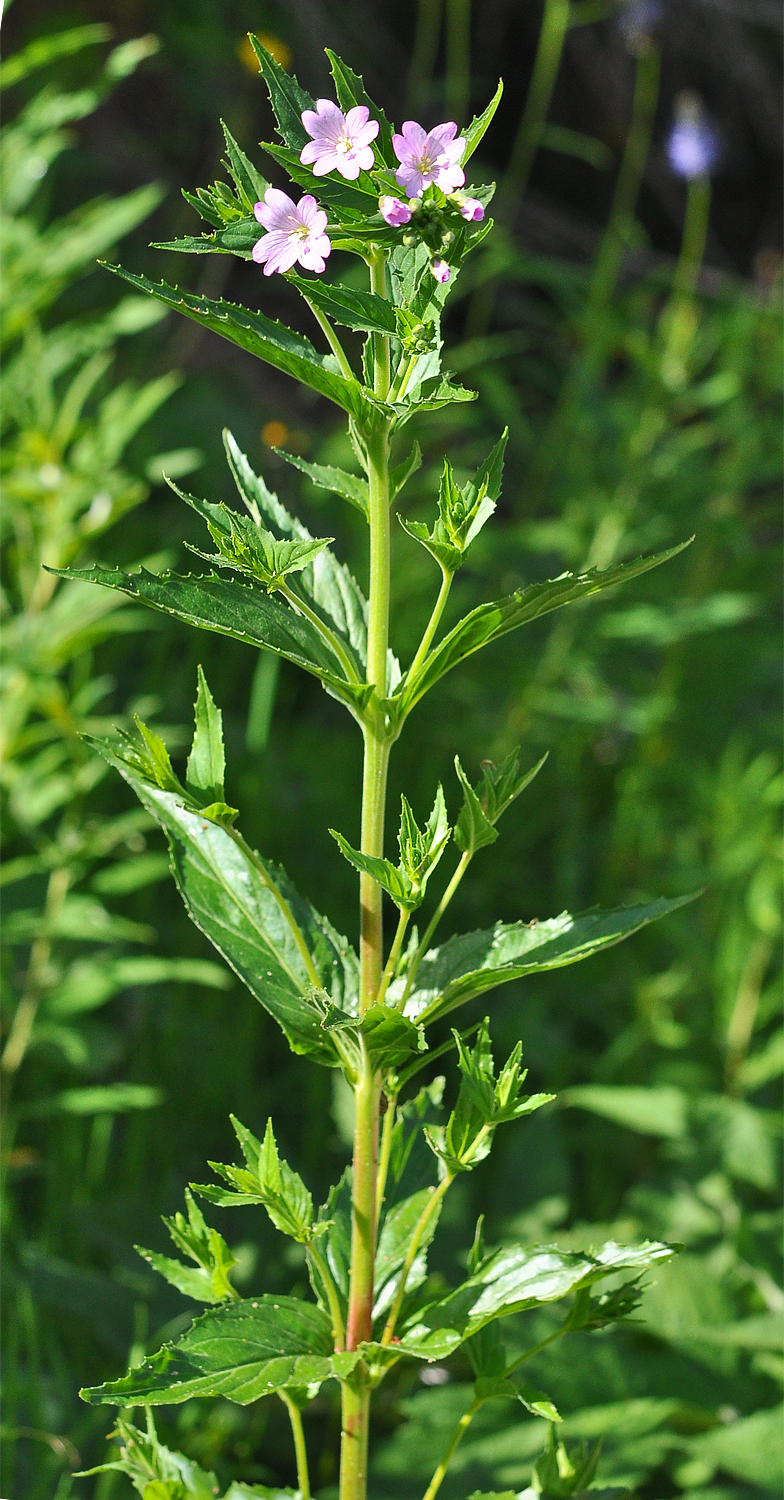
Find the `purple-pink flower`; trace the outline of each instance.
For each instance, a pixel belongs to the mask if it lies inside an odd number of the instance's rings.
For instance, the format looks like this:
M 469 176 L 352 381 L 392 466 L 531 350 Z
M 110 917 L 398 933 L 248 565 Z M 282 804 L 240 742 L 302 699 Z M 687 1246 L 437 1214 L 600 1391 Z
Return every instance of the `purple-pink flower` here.
M 316 103 L 316 110 L 304 110 L 301 116 L 302 122 L 312 139 L 302 149 L 299 161 L 312 167 L 315 176 L 320 176 L 336 170 L 346 179 L 355 180 L 362 170 L 371 170 L 375 159 L 371 143 L 379 132 L 379 122 L 370 120 L 367 106 L 355 106 L 345 115 L 334 102 L 320 98 Z
M 440 283 L 444 283 L 449 280 L 450 271 L 447 263 L 439 259 L 434 259 L 431 263 L 430 269 L 436 280 Z
M 296 262 L 309 271 L 324 272 L 326 259 L 331 253 L 331 243 L 325 232 L 327 224 L 327 213 L 320 209 L 315 198 L 306 194 L 296 203 L 278 188 L 268 188 L 264 200 L 254 206 L 254 215 L 268 233 L 254 245 L 252 252 L 253 261 L 264 264 L 264 274 L 268 276 L 276 272 L 287 272 Z
M 386 223 L 391 227 L 401 227 L 409 223 L 412 217 L 412 209 L 403 201 L 393 196 L 382 196 L 379 201 L 379 210 Z
M 479 222 L 483 220 L 485 215 L 485 209 L 481 202 L 477 199 L 461 195 L 456 195 L 455 201 L 461 215 L 469 222 Z
M 464 184 L 465 176 L 459 163 L 467 144 L 463 138 L 456 139 L 457 125 L 453 122 L 444 123 L 426 133 L 421 125 L 413 121 L 405 121 L 402 127 L 402 133 L 393 135 L 393 147 L 401 165 L 396 172 L 396 179 L 399 185 L 405 188 L 409 198 L 419 196 L 427 186 L 434 184 L 445 193 L 451 193 Z

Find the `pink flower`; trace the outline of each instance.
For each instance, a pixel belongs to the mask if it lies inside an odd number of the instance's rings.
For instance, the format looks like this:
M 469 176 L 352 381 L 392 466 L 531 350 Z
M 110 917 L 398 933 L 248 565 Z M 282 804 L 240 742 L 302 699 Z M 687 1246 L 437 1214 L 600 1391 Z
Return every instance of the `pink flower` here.
M 355 180 L 362 170 L 370 170 L 376 161 L 370 143 L 378 134 L 379 122 L 370 120 L 367 106 L 354 106 L 346 115 L 330 100 L 318 99 L 316 111 L 306 110 L 302 112 L 301 118 L 307 132 L 313 139 L 304 146 L 299 158 L 303 164 L 312 165 L 314 175 L 320 176 L 336 170 L 346 179 Z
M 254 206 L 255 217 L 268 232 L 253 248 L 252 257 L 258 263 L 264 263 L 264 274 L 268 276 L 276 272 L 287 272 L 297 262 L 304 268 L 318 272 L 324 272 L 326 258 L 331 254 L 331 243 L 326 233 L 327 213 L 319 209 L 315 198 L 304 194 L 296 205 L 283 191 L 269 187 L 263 200 Z
M 401 227 L 409 223 L 412 217 L 412 209 L 404 202 L 394 196 L 382 196 L 379 201 L 379 210 L 386 223 L 392 227 Z
M 393 134 L 393 146 L 401 166 L 396 172 L 397 182 L 405 188 L 409 197 L 419 196 L 428 185 L 434 184 L 447 194 L 464 185 L 465 177 L 459 163 L 467 144 L 463 138 L 456 139 L 457 125 L 453 122 L 443 123 L 427 133 L 417 122 L 405 121 L 402 127 L 402 134 Z
M 485 215 L 484 205 L 477 199 L 456 194 L 455 201 L 461 215 L 469 222 L 478 222 L 482 221 Z
M 440 283 L 444 283 L 448 281 L 450 273 L 449 267 L 443 260 L 435 259 L 431 263 L 430 269 L 436 280 Z

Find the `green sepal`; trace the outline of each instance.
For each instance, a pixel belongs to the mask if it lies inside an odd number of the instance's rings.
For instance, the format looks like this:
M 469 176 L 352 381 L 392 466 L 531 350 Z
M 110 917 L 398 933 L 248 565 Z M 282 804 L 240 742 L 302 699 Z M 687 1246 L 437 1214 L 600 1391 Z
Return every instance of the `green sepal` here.
M 306 338 L 267 318 L 263 313 L 249 310 L 228 302 L 191 294 L 162 282 L 152 282 L 146 277 L 102 261 L 101 265 L 169 307 L 222 336 L 331 400 L 359 421 L 372 426 L 385 417 L 385 408 L 356 381 L 350 380 L 332 369 L 327 357 L 320 355 Z
M 119 1379 L 81 1392 L 82 1397 L 91 1404 L 145 1405 L 178 1404 L 193 1397 L 222 1397 L 244 1406 L 277 1391 L 319 1384 L 330 1378 L 347 1378 L 359 1355 L 333 1355 L 333 1340 L 330 1320 L 320 1308 L 293 1297 L 278 1294 L 227 1303 L 198 1317 L 177 1343 L 164 1345 L 152 1358 Z
M 495 928 L 454 937 L 424 956 L 405 1012 L 412 1018 L 426 1024 L 476 996 L 510 980 L 575 963 L 618 943 L 652 922 L 658 920 L 694 900 L 698 892 L 671 900 L 660 898 L 653 901 L 607 911 L 595 910 L 574 916 L 566 912 L 557 917 L 531 923 L 497 924 Z
M 224 804 L 224 788 L 225 758 L 222 727 L 222 713 L 213 700 L 202 668 L 199 664 L 197 668 L 198 679 L 197 698 L 195 706 L 195 731 L 186 770 L 186 789 L 197 803 L 204 801 L 209 805 Z
M 454 829 L 454 840 L 460 850 L 472 854 L 495 841 L 498 836 L 495 825 L 505 810 L 533 780 L 547 759 L 547 751 L 535 766 L 521 776 L 518 772 L 519 751 L 514 749 L 497 768 L 490 760 L 482 763 L 483 777 L 476 789 L 472 788 L 464 773 L 458 757 L 455 757 L 455 768 L 464 792 L 463 804 Z
M 238 1298 L 238 1294 L 227 1277 L 237 1260 L 220 1234 L 206 1225 L 203 1217 L 190 1192 L 187 1188 L 185 1194 L 188 1218 L 179 1213 L 163 1220 L 175 1245 L 195 1263 L 196 1269 L 186 1266 L 181 1262 L 135 1245 L 137 1253 L 182 1293 L 202 1302 L 215 1303 Z
M 201 1196 L 221 1207 L 228 1207 L 255 1204 L 263 1205 L 275 1227 L 298 1242 L 309 1243 L 314 1237 L 312 1197 L 301 1178 L 279 1156 L 271 1120 L 268 1120 L 263 1143 L 259 1140 L 232 1115 L 231 1120 L 246 1162 L 245 1168 L 210 1162 L 211 1168 L 230 1185 L 231 1192 L 208 1185 L 194 1185 Z
M 678 555 L 690 543 L 691 539 L 661 553 L 601 571 L 593 569 L 582 575 L 565 574 L 556 579 L 519 590 L 503 599 L 479 606 L 456 625 L 430 653 L 414 676 L 405 678 L 400 695 L 398 713 L 404 715 L 453 667 L 484 646 L 522 625 L 556 609 L 641 575 Z
M 278 456 L 305 474 L 318 486 L 347 500 L 368 519 L 369 513 L 369 501 L 367 481 L 334 466 L 312 463 L 282 449 L 274 449 Z
M 465 164 L 474 153 L 491 123 L 501 100 L 503 92 L 503 80 L 500 80 L 493 98 L 482 114 L 474 118 L 470 125 L 461 133 L 467 144 L 460 163 Z
M 315 109 L 315 101 L 301 87 L 295 78 L 285 71 L 254 33 L 248 32 L 249 40 L 258 60 L 260 71 L 266 85 L 279 133 L 288 146 L 299 152 L 306 142 L 310 139 L 301 120 L 302 111 Z

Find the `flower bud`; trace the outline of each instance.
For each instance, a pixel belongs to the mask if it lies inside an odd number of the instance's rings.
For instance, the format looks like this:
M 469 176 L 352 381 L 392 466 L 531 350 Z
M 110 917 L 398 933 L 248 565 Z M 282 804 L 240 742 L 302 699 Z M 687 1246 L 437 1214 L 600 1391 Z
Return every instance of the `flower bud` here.
M 412 217 L 412 208 L 407 204 L 393 196 L 382 196 L 379 201 L 379 210 L 382 217 L 390 227 L 401 227 L 409 223 Z
M 442 260 L 438 259 L 434 259 L 431 263 L 430 268 L 436 280 L 440 283 L 445 283 L 449 278 L 450 273 L 448 265 Z

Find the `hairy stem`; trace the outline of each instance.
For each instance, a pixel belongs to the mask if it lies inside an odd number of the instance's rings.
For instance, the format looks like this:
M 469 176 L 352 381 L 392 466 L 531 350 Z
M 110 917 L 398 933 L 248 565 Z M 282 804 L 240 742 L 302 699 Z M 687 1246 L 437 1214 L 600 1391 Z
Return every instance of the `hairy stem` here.
M 422 1500 L 433 1500 L 439 1489 L 447 1472 L 448 1467 L 463 1436 L 473 1418 L 484 1402 L 477 1398 L 459 1420 L 457 1424 L 444 1457 L 439 1464 Z
M 278 1394 L 288 1410 L 294 1443 L 296 1459 L 298 1486 L 302 1500 L 310 1500 L 310 1486 L 307 1453 L 300 1410 L 285 1390 L 280 1390 Z
M 394 1335 L 397 1319 L 404 1299 L 408 1275 L 419 1251 L 424 1234 L 453 1180 L 448 1174 L 433 1192 L 421 1215 L 412 1234 L 405 1260 L 402 1268 L 399 1286 L 388 1317 L 381 1340 L 381 1344 L 388 1345 Z

